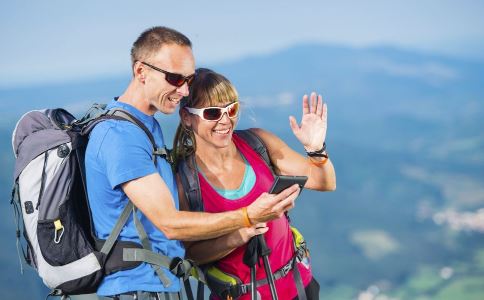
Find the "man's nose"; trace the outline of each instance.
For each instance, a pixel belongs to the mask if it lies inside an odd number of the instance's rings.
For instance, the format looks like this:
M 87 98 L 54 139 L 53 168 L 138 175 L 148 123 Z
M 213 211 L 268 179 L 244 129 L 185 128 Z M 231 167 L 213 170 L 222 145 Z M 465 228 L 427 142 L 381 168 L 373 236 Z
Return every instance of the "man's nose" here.
M 189 94 L 189 90 L 188 83 L 185 81 L 183 85 L 177 88 L 177 92 L 184 97 L 188 96 Z

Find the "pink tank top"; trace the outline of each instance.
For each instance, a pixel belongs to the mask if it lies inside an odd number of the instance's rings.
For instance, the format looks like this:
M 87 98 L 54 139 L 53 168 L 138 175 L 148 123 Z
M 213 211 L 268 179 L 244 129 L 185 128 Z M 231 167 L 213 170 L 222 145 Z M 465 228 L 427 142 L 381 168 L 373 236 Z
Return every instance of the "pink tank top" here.
M 214 189 L 200 173 L 199 176 L 202 199 L 205 211 L 213 213 L 235 210 L 248 205 L 254 201 L 264 192 L 268 192 L 274 180 L 271 171 L 260 156 L 244 141 L 235 134 L 232 139 L 238 149 L 243 155 L 252 167 L 256 175 L 256 180 L 253 188 L 244 196 L 238 199 L 232 200 L 227 199 L 218 194 Z M 268 223 L 269 231 L 264 234 L 268 247 L 272 250 L 269 259 L 272 271 L 274 272 L 282 267 L 292 258 L 294 251 L 293 238 L 287 218 L 284 216 Z M 250 269 L 242 262 L 246 247 L 245 245 L 238 248 L 228 255 L 217 262 L 216 264 L 222 271 L 236 276 L 241 279 L 243 283 L 250 283 Z M 288 275 L 275 281 L 278 298 L 282 300 L 296 298 L 297 292 L 292 270 Z M 309 264 L 305 264 L 299 263 L 298 266 L 305 287 L 311 280 L 312 276 Z M 271 298 L 270 290 L 268 284 L 257 288 L 262 300 Z M 261 258 L 260 264 L 257 268 L 256 276 L 257 280 L 266 278 L 262 260 Z M 250 293 L 239 298 L 243 300 L 250 299 Z

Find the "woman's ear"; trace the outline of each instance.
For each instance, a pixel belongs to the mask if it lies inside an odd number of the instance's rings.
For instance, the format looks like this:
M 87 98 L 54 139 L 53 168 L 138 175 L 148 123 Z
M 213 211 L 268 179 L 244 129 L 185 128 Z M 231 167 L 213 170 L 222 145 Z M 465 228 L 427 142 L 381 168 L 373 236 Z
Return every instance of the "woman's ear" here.
M 180 108 L 179 113 L 180 113 L 180 117 L 181 121 L 185 128 L 190 128 L 192 127 L 190 115 L 184 108 Z

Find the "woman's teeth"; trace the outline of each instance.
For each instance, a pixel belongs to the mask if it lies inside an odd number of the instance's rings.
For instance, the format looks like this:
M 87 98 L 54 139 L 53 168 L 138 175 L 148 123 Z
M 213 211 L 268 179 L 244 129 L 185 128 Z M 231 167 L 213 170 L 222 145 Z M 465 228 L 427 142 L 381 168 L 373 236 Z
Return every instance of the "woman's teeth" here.
M 225 130 L 214 130 L 215 133 L 220 134 L 228 134 L 230 130 L 230 128 L 229 128 Z

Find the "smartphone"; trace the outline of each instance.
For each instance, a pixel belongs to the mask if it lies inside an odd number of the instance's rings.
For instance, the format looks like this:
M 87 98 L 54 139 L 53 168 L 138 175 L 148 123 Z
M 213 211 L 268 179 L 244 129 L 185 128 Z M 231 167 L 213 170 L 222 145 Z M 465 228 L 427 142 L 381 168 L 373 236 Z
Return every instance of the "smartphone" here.
M 270 191 L 271 194 L 277 194 L 284 190 L 285 189 L 295 184 L 298 184 L 302 190 L 308 178 L 307 176 L 289 176 L 281 175 L 276 177 L 272 187 Z

